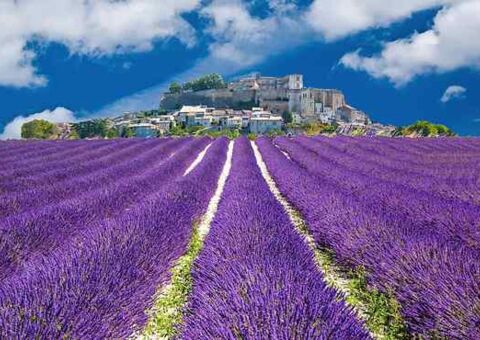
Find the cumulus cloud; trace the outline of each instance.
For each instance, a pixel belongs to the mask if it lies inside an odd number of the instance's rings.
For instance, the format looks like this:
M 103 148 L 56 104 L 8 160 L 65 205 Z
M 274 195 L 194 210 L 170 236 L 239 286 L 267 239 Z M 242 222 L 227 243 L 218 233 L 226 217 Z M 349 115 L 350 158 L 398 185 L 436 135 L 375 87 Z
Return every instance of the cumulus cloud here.
M 441 99 L 441 102 L 446 103 L 452 100 L 453 99 L 460 99 L 464 97 L 467 90 L 466 88 L 458 85 L 452 85 L 447 88 L 443 95 Z
M 309 8 L 299 9 L 294 2 L 286 0 L 269 0 L 270 15 L 261 18 L 251 15 L 248 2 L 238 0 L 214 0 L 200 10 L 200 14 L 209 21 L 205 33 L 212 38 L 208 56 L 199 62 L 192 68 L 166 82 L 118 100 L 100 110 L 97 114 L 110 115 L 125 111 L 148 109 L 158 105 L 160 93 L 165 90 L 171 81 L 184 81 L 208 72 L 218 72 L 228 76 L 244 70 L 265 61 L 268 57 L 299 46 L 312 40 L 339 39 L 343 36 L 377 25 L 386 25 L 391 22 L 407 17 L 416 11 L 439 5 L 442 1 L 403 1 L 398 4 L 388 4 L 382 0 L 352 1 L 338 0 L 334 2 L 326 0 L 315 0 Z M 325 25 L 327 19 L 329 24 Z
M 245 1 L 237 0 L 214 0 L 200 11 L 203 16 L 211 20 L 211 24 L 207 27 L 206 32 L 213 38 L 213 42 L 210 46 L 210 57 L 225 64 L 229 62 L 232 68 L 241 69 L 260 63 L 272 55 L 278 54 L 286 50 L 295 48 L 307 42 L 322 41 L 331 42 L 374 27 L 385 27 L 409 17 L 414 13 L 422 10 L 434 8 L 448 8 L 453 4 L 459 4 L 469 0 L 406 0 L 393 3 L 382 0 L 314 0 L 310 6 L 305 9 L 300 9 L 293 1 L 279 0 L 269 0 L 269 5 L 272 15 L 262 18 L 252 16 Z M 360 69 L 359 60 L 363 61 L 359 54 L 349 54 L 343 60 L 346 66 L 350 60 L 349 67 Z
M 21 139 L 21 128 L 23 124 L 37 119 L 44 119 L 49 121 L 53 123 L 72 122 L 76 121 L 75 114 L 71 111 L 67 109 L 62 107 L 58 107 L 53 110 L 46 110 L 42 112 L 36 113 L 26 116 L 18 116 L 12 121 L 8 123 L 5 127 L 3 132 L 0 136 L 0 139 Z
M 199 0 L 137 0 L 119 1 L 103 0 L 95 1 L 73 0 L 29 0 L 15 1 L 0 1 L 0 43 L 3 47 L 0 51 L 0 85 L 23 86 L 42 86 L 48 81 L 33 65 L 36 56 L 35 51 L 27 50 L 27 43 L 33 40 L 47 43 L 52 41 L 64 44 L 72 53 L 92 56 L 150 50 L 155 40 L 177 36 L 187 46 L 194 44 L 196 32 L 182 17 L 183 13 L 195 10 L 207 21 L 204 33 L 210 38 L 209 56 L 197 62 L 195 67 L 173 78 L 180 81 L 208 72 L 220 72 L 227 76 L 248 69 L 265 61 L 269 57 L 297 47 L 307 42 L 318 41 L 333 41 L 375 27 L 386 27 L 393 23 L 404 19 L 419 11 L 431 8 L 443 8 L 435 19 L 434 27 L 429 31 L 386 44 L 382 54 L 371 57 L 362 56 L 360 51 L 347 54 L 340 60 L 343 65 L 352 69 L 366 71 L 376 78 L 386 77 L 396 84 L 403 84 L 423 72 L 442 71 L 478 64 L 479 41 L 472 33 L 480 30 L 478 26 L 478 0 L 406 0 L 394 3 L 382 0 L 315 0 L 308 6 L 299 7 L 294 0 L 268 0 L 269 15 L 261 17 L 252 15 L 249 2 L 244 0 L 213 0 L 206 2 Z M 157 107 L 160 94 L 166 87 L 166 82 L 119 100 L 101 109 L 97 114 L 106 115 L 118 114 L 122 111 Z M 48 11 L 49 16 L 38 15 Z
M 236 0 L 213 0 L 209 2 L 198 0 L 127 0 L 123 1 L 101 0 L 96 1 L 74 0 L 26 0 L 18 1 L 9 0 L 0 2 L 0 85 L 17 87 L 40 86 L 47 84 L 47 77 L 37 70 L 34 63 L 37 52 L 27 47 L 32 40 L 44 43 L 55 42 L 65 45 L 71 53 L 91 56 L 144 51 L 150 50 L 155 40 L 176 37 L 188 46 L 194 45 L 196 32 L 183 18 L 181 14 L 192 11 L 199 11 L 200 15 L 210 20 L 204 31 L 212 40 L 209 59 L 229 65 L 232 70 L 244 68 L 260 63 L 270 56 L 298 46 L 308 41 L 324 40 L 331 41 L 374 27 L 385 26 L 405 18 L 418 11 L 439 6 L 461 3 L 469 0 L 406 0 L 393 3 L 382 0 L 314 0 L 310 6 L 299 8 L 293 0 L 268 0 L 270 11 L 268 16 L 260 18 L 250 15 L 248 1 Z M 381 74 L 377 67 L 368 65 L 369 61 L 357 54 L 345 56 L 345 65 L 357 69 L 367 69 L 373 74 Z
M 394 22 L 404 19 L 410 16 L 415 12 L 431 8 L 447 3 L 449 0 L 405 0 L 393 2 L 382 0 L 314 0 L 310 8 L 305 15 L 306 22 L 313 27 L 313 29 L 321 34 L 328 40 L 334 40 L 374 27 L 382 27 L 387 26 Z
M 476 69 L 480 67 L 480 41 L 477 36 L 480 31 L 480 1 L 476 0 L 454 1 L 452 4 L 446 6 L 436 15 L 433 27 L 428 31 L 421 33 L 416 33 L 408 38 L 386 43 L 380 55 L 370 56 L 361 56 L 361 51 L 357 51 L 347 54 L 341 59 L 341 63 L 346 67 L 367 72 L 375 78 L 386 78 L 398 86 L 404 85 L 419 75 L 432 72 L 441 73 L 467 67 Z
M 193 67 L 165 82 L 120 99 L 98 110 L 95 115 L 104 116 L 115 115 L 126 111 L 145 110 L 158 106 L 160 99 L 160 94 L 166 90 L 172 81 L 184 82 L 207 73 L 216 72 L 225 76 L 229 76 L 262 62 L 272 55 L 280 53 L 286 49 L 298 46 L 307 40 L 309 31 L 294 18 L 298 11 L 295 5 L 285 0 L 272 0 L 268 3 L 272 14 L 265 18 L 254 17 L 250 12 L 247 3 L 240 0 L 214 0 L 200 10 L 200 15 L 209 22 L 206 32 L 213 40 L 209 48 L 209 55 L 203 59 L 199 60 Z
M 17 87 L 40 86 L 47 84 L 45 76 L 39 75 L 33 64 L 37 52 L 28 49 L 28 42 L 32 41 L 61 43 L 67 47 L 72 54 L 93 55 L 108 55 L 119 53 L 146 51 L 151 49 L 155 40 L 176 37 L 189 47 L 195 40 L 195 30 L 182 18 L 181 14 L 196 9 L 201 0 L 136 0 L 122 1 L 100 0 L 96 1 L 74 0 L 26 0 L 18 1 L 8 0 L 0 2 L 0 81 L 0 85 Z
M 276 1 L 271 3 L 272 14 L 264 19 L 252 16 L 245 3 L 239 0 L 215 0 L 200 12 L 205 18 L 210 19 L 211 23 L 206 32 L 215 40 L 209 47 L 210 53 L 210 58 L 221 64 L 230 64 L 232 70 L 239 70 L 260 63 L 268 57 L 279 53 L 289 48 L 294 48 L 305 42 L 308 38 L 308 31 L 294 16 L 297 7 L 282 1 Z

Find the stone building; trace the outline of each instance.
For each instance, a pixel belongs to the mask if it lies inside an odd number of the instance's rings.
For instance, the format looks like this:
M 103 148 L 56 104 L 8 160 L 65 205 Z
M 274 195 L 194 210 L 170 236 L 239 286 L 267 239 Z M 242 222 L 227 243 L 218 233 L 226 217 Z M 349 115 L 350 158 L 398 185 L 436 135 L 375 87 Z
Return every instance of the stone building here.
M 129 127 L 133 132 L 135 136 L 135 137 L 144 138 L 152 138 L 157 137 L 158 133 L 158 130 L 155 125 L 154 125 L 150 123 L 138 123 L 134 124 L 130 124 Z
M 336 90 L 307 88 L 301 91 L 300 109 L 300 113 L 303 118 L 307 120 L 316 120 L 324 113 L 335 112 L 342 106 L 346 105 L 345 98 L 342 92 Z
M 283 125 L 283 121 L 282 117 L 274 115 L 270 112 L 266 111 L 254 111 L 250 120 L 249 127 L 250 132 L 256 134 L 264 134 L 276 130 L 281 130 Z
M 175 117 L 172 115 L 164 115 L 158 117 L 149 119 L 149 123 L 153 124 L 157 129 L 161 135 L 163 135 L 169 132 L 171 128 L 175 126 L 176 124 Z
M 192 91 L 177 93 L 165 93 L 161 99 L 160 106 L 162 108 L 171 111 L 177 110 L 184 106 L 202 106 L 228 108 L 246 108 L 255 106 L 255 102 L 256 94 L 255 90 L 251 90 L 233 91 L 229 89 L 211 89 L 213 90 Z
M 309 88 L 304 86 L 303 74 L 294 74 L 281 77 L 265 77 L 257 73 L 231 82 L 224 89 L 208 90 L 194 92 L 188 91 L 173 94 L 167 93 L 162 97 L 161 107 L 168 110 L 175 110 L 185 105 L 200 105 L 210 107 L 218 107 L 236 109 L 244 109 L 258 106 L 277 115 L 281 115 L 287 111 L 293 113 L 303 121 L 320 121 L 326 123 L 331 123 L 338 120 L 355 121 L 366 121 L 364 118 L 365 114 L 347 105 L 345 97 L 341 91 L 333 89 L 327 89 Z
M 363 112 L 349 105 L 346 104 L 336 110 L 336 120 L 348 123 L 364 124 L 365 125 L 371 124 L 371 121 L 369 117 Z

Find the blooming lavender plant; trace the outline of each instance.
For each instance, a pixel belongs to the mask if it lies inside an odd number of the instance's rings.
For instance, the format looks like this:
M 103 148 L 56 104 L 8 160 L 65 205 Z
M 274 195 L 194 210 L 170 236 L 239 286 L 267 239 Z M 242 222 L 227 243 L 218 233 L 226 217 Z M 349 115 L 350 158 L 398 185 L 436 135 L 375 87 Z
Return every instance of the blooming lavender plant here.
M 428 195 L 391 183 L 387 185 L 377 178 L 360 175 L 339 166 L 337 171 L 333 166 L 329 168 L 330 172 L 325 172 L 322 163 L 328 163 L 328 156 L 324 154 L 322 158 L 303 148 L 290 148 L 290 160 L 268 139 L 262 139 L 258 142 L 268 167 L 282 192 L 303 215 L 318 245 L 333 250 L 337 262 L 351 269 L 362 267 L 367 271 L 369 284 L 387 294 L 392 294 L 399 303 L 410 333 L 427 337 L 468 338 L 480 338 L 480 320 L 478 310 L 480 303 L 480 269 L 478 244 L 478 212 L 472 205 L 459 201 L 431 200 Z M 429 142 L 424 145 L 416 141 L 410 153 L 421 155 L 418 150 L 445 150 L 445 146 Z M 279 146 L 286 146 L 287 142 L 277 140 Z M 473 144 L 470 150 L 478 150 L 478 144 Z M 340 180 L 352 181 L 342 185 Z M 463 141 L 457 148 L 465 148 Z M 404 148 L 403 142 L 397 142 Z
M 30 256 L 22 275 L 14 275 L 7 278 L 0 284 L 0 338 L 40 338 L 44 339 L 67 338 L 93 339 L 102 338 L 126 338 L 146 322 L 145 311 L 152 305 L 156 290 L 168 281 L 170 268 L 185 250 L 192 232 L 192 224 L 203 214 L 214 191 L 226 155 L 227 141 L 220 139 L 214 143 L 201 163 L 186 177 L 173 163 L 165 168 L 167 183 L 161 186 L 153 185 L 154 190 L 130 208 L 115 216 L 91 220 L 85 219 L 83 228 L 43 256 Z M 195 155 L 194 149 L 187 149 L 178 154 L 177 162 L 183 164 Z M 140 182 L 135 185 L 137 191 L 143 190 Z M 202 139 L 193 144 L 202 146 Z M 111 197 L 111 204 L 115 204 L 115 197 Z
M 321 274 L 314 262 L 313 254 L 297 232 L 280 204 L 271 193 L 258 168 L 250 144 L 246 138 L 236 140 L 232 165 L 232 171 L 226 185 L 219 209 L 200 255 L 194 266 L 193 277 L 193 289 L 181 338 L 190 339 L 326 339 L 330 338 L 345 339 L 368 339 L 368 333 L 352 311 L 342 300 L 342 296 L 326 286 Z

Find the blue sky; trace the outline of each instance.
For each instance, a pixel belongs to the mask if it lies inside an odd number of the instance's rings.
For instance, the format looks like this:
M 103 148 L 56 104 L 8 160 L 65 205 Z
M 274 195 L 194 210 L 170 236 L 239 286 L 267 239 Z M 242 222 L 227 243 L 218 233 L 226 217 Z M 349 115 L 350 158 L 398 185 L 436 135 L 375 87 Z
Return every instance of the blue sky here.
M 0 3 L 0 40 L 0 131 L 9 126 L 3 137 L 12 137 L 22 121 L 40 116 L 54 120 L 73 119 L 104 115 L 117 115 L 126 110 L 155 108 L 166 84 L 173 80 L 184 80 L 208 72 L 220 72 L 227 78 L 256 71 L 266 75 L 280 76 L 291 73 L 303 73 L 307 86 L 342 89 L 350 104 L 365 111 L 376 121 L 401 125 L 424 119 L 446 124 L 462 135 L 480 135 L 480 44 L 477 37 L 480 27 L 480 2 L 476 0 L 405 0 L 399 5 L 381 0 L 322 0 L 304 1 L 268 0 L 255 1 L 219 0 L 210 1 L 190 0 L 167 1 L 135 0 L 119 2 L 67 0 L 15 1 Z M 39 10 L 53 13 L 47 18 L 37 18 Z

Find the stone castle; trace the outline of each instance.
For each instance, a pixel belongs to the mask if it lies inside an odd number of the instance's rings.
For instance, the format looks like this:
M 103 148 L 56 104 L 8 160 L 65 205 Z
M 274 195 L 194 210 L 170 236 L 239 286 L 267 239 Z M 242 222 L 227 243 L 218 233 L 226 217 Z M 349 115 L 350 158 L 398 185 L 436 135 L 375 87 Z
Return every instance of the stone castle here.
M 304 88 L 303 75 L 299 74 L 294 74 L 283 77 L 266 77 L 259 74 L 254 74 L 231 82 L 225 88 L 199 91 L 183 91 L 179 93 L 165 93 L 161 100 L 161 107 L 168 110 L 174 110 L 184 105 L 205 105 L 209 107 L 241 109 L 257 106 L 279 115 L 287 111 L 293 113 L 295 122 L 303 122 L 319 121 L 324 123 L 343 122 L 369 124 L 370 120 L 366 114 L 348 105 L 344 95 L 341 91 L 333 89 Z

